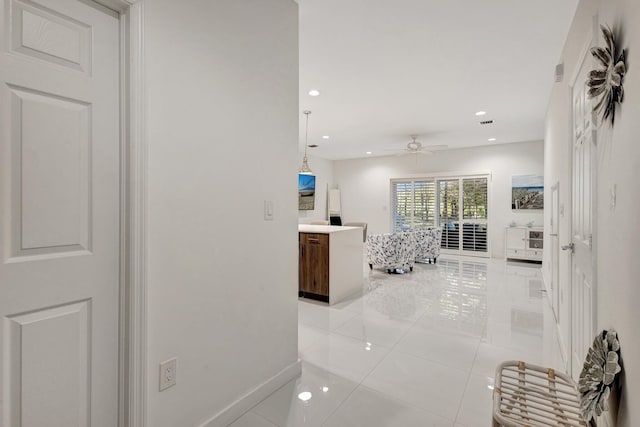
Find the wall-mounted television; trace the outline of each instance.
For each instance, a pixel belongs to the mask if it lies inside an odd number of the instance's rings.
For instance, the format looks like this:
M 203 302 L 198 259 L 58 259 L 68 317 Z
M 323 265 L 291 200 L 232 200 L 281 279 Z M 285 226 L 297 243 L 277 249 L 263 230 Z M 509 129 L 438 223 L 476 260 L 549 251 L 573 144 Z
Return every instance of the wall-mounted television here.
M 299 210 L 314 210 L 315 192 L 316 177 L 314 175 L 302 174 L 298 174 L 299 202 Z

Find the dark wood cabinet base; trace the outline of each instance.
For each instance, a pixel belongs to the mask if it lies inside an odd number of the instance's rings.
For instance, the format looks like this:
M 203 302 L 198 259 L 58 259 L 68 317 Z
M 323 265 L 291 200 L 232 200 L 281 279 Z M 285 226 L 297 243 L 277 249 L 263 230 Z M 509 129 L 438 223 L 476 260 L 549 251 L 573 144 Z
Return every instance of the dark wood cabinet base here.
M 329 296 L 315 294 L 307 292 L 299 291 L 299 297 L 308 298 L 306 299 L 311 299 L 327 303 L 329 303 Z

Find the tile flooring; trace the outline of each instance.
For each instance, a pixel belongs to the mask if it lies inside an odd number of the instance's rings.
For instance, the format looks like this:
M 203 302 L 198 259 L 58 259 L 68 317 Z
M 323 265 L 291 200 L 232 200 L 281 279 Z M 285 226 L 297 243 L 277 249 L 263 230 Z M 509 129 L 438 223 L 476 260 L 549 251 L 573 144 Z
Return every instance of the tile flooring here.
M 437 264 L 417 264 L 413 273 L 390 275 L 383 270 L 365 271 L 363 294 L 331 307 L 305 299 L 299 301 L 299 354 L 302 361 L 302 376 L 281 388 L 234 423 L 231 427 L 298 427 L 307 426 L 340 427 L 413 427 L 486 427 L 491 425 L 491 390 L 495 368 L 500 361 L 516 359 L 563 369 L 552 311 L 544 295 L 540 265 L 474 258 L 441 256 Z

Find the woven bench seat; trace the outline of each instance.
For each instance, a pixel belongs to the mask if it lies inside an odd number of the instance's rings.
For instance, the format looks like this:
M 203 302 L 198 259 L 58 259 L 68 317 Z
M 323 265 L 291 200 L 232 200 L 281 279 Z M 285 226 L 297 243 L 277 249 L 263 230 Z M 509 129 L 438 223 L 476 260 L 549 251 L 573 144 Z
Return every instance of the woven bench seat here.
M 580 399 L 576 384 L 572 378 L 565 374 L 546 368 L 519 361 L 507 361 L 497 367 L 493 400 L 493 427 L 589 427 L 580 414 Z

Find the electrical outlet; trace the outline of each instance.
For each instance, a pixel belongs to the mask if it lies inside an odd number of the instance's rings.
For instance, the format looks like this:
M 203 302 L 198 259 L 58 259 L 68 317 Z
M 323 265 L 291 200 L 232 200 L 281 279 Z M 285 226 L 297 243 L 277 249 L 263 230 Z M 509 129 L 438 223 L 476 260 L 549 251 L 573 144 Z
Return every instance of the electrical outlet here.
M 176 385 L 176 375 L 177 359 L 173 358 L 160 363 L 160 370 L 159 391 L 162 391 L 172 386 Z

